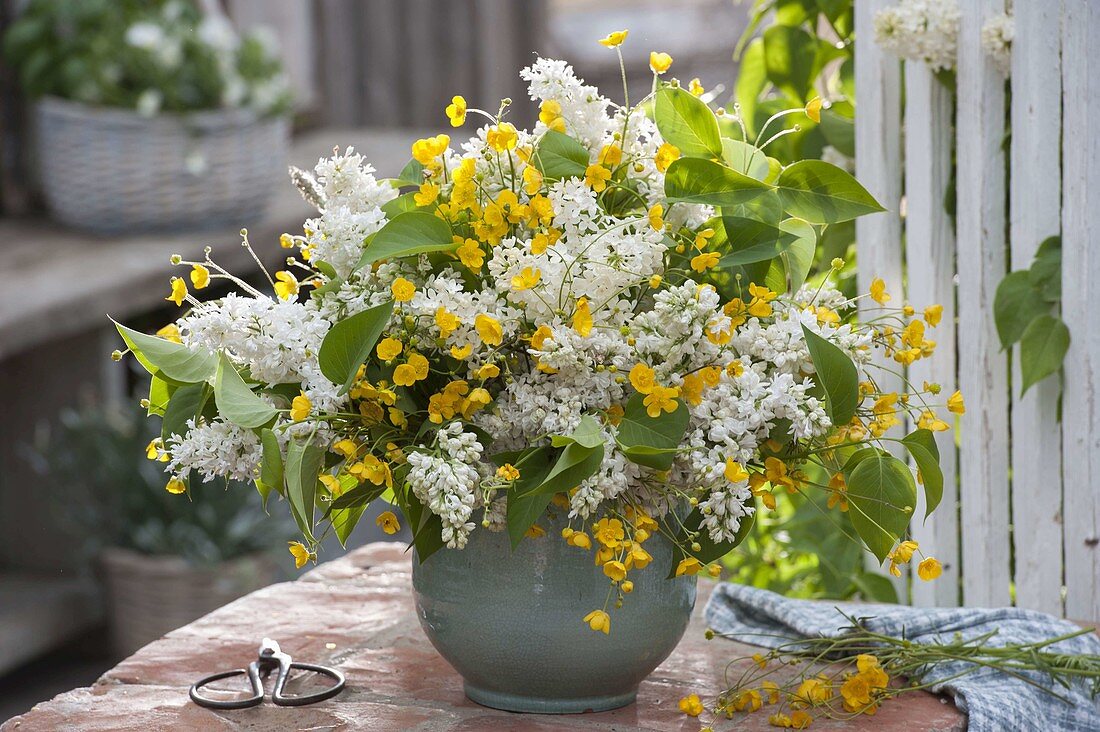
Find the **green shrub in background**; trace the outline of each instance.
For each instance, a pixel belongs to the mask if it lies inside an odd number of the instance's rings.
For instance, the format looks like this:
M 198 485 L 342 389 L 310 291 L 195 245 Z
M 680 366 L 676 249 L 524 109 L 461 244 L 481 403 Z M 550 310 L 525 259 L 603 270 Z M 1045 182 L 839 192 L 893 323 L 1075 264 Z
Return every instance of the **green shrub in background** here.
M 143 409 L 126 410 L 89 407 L 62 412 L 56 428 L 40 430 L 29 456 L 36 470 L 48 481 L 63 525 L 85 541 L 85 557 L 91 560 L 103 547 L 121 547 L 149 555 L 177 555 L 196 565 L 217 563 L 272 548 L 283 553 L 293 528 L 288 521 L 267 516 L 254 499 L 254 489 L 249 485 L 193 482 L 191 501 L 165 492 L 161 463 L 146 459 L 147 444 L 160 433 L 158 426 L 148 420 Z
M 193 2 L 178 0 L 32 0 L 4 37 L 5 60 L 15 69 L 25 92 L 31 96 L 52 95 L 92 105 L 129 108 L 151 117 L 160 111 L 181 112 L 227 108 L 251 108 L 262 114 L 280 113 L 290 107 L 289 87 L 276 53 L 274 38 L 258 31 L 240 37 L 223 15 L 205 15 Z

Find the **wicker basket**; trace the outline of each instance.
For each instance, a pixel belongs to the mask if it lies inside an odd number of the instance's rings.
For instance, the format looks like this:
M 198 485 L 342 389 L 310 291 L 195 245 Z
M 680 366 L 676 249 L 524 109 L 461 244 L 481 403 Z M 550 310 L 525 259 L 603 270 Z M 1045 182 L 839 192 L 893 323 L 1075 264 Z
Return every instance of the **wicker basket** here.
M 40 182 L 51 214 L 65 224 L 95 232 L 174 231 L 230 225 L 254 224 L 264 211 L 273 186 L 284 175 L 290 123 L 286 116 L 260 118 L 249 110 L 225 110 L 145 118 L 130 110 L 94 107 L 56 98 L 45 98 L 36 105 L 36 139 Z
M 106 588 L 108 615 L 113 649 L 120 658 L 126 656 L 170 631 L 184 625 L 246 594 L 274 581 L 276 572 L 273 562 L 264 555 L 247 556 L 210 567 L 193 567 L 179 557 L 143 555 L 126 549 L 112 548 L 104 551 L 101 558 Z

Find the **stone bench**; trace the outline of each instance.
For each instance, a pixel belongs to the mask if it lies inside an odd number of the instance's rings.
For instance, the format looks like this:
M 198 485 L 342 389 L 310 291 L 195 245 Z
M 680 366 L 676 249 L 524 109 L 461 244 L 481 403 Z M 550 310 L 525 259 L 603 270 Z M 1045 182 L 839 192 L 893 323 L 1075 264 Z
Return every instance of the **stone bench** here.
M 271 585 L 172 632 L 120 663 L 89 687 L 66 692 L 3 724 L 0 732 L 183 730 L 314 730 L 339 729 L 456 731 L 463 730 L 596 730 L 626 732 L 643 730 L 694 731 L 702 724 L 678 712 L 677 700 L 691 692 L 712 698 L 718 691 L 729 659 L 754 652 L 748 647 L 722 640 L 705 641 L 702 611 L 712 583 L 701 583 L 700 599 L 686 636 L 673 655 L 642 684 L 637 704 L 609 712 L 568 716 L 515 715 L 478 706 L 463 697 L 461 679 L 430 645 L 417 622 L 411 591 L 410 557 L 400 544 L 375 543 L 309 571 L 297 581 Z M 347 676 L 347 689 L 333 700 L 301 708 L 280 708 L 268 702 L 248 710 L 214 712 L 195 705 L 188 699 L 189 684 L 214 671 L 243 666 L 253 658 L 263 635 L 278 640 L 286 652 L 304 661 L 339 666 Z M 884 705 L 876 716 L 845 723 L 823 719 L 815 721 L 813 729 L 965 730 L 965 717 L 946 699 L 920 692 Z M 738 730 L 769 729 L 765 712 L 737 718 Z

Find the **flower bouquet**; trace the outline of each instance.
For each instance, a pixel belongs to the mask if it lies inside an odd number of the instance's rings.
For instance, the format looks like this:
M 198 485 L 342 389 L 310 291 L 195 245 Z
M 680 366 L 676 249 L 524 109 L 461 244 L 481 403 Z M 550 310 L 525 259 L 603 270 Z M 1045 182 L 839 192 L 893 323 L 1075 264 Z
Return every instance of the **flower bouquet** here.
M 539 59 L 521 73 L 540 112 L 533 131 L 506 122 L 509 99 L 492 111 L 475 110 L 457 95 L 445 111 L 455 128 L 474 115 L 485 122 L 472 138 L 454 147 L 445 133 L 414 142 L 411 161 L 396 179 L 377 179 L 370 165 L 349 149 L 291 176 L 318 215 L 280 243 L 295 255 L 262 292 L 207 259 L 172 262 L 191 271 L 172 280 L 170 300 L 188 310 L 154 337 L 118 326 L 127 346 L 151 374 L 148 410 L 163 417 L 162 438 L 152 448 L 166 464 L 169 492 L 186 493 L 192 481 L 225 477 L 254 481 L 262 497 L 284 500 L 303 535 L 289 547 L 299 566 L 313 560 L 326 534 L 345 541 L 369 502 L 382 499 L 395 507 L 377 520 L 391 534 L 407 523 L 416 555 L 414 580 L 421 620 L 432 641 L 466 678 L 468 695 L 483 703 L 515 710 L 580 711 L 627 704 L 641 681 L 676 645 L 691 613 L 695 574 L 735 547 L 752 527 L 754 513 L 787 492 L 829 491 L 878 560 L 905 563 L 916 549 L 903 541 L 917 498 L 912 469 L 881 446 L 904 411 L 931 429 L 948 428 L 935 412 L 936 384 L 907 395 L 878 392 L 874 352 L 903 365 L 931 354 L 938 309 L 868 309 L 876 318 L 857 325 L 854 304 L 830 283 L 831 269 L 808 281 L 818 238 L 824 227 L 882 209 L 847 172 L 818 160 L 783 166 L 767 155 L 768 139 L 748 139 L 736 115 L 712 110 L 697 82 L 688 89 L 664 80 L 671 58 L 652 54 L 653 92 L 638 103 L 612 103 L 560 61 Z M 918 466 L 930 511 L 938 503 L 943 481 L 933 434 L 923 428 L 900 440 Z M 227 279 L 241 290 L 205 303 L 193 296 L 213 279 Z M 819 115 L 821 102 L 777 114 Z M 878 283 L 869 297 L 884 305 L 890 297 Z M 625 31 L 602 40 L 617 52 Z M 922 576 L 939 572 L 934 559 L 926 559 Z

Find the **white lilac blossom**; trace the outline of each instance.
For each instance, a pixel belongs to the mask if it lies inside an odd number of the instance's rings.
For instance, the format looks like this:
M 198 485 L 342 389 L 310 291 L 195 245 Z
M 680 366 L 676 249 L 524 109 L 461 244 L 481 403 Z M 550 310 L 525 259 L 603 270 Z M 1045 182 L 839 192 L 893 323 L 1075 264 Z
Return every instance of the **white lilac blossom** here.
M 1003 14 L 990 18 L 981 28 L 981 40 L 984 51 L 990 56 L 998 70 L 1007 77 L 1011 71 L 1011 54 L 1015 31 L 1014 18 L 1011 14 Z
M 926 62 L 933 71 L 953 69 L 956 65 L 957 45 L 960 16 L 957 0 L 902 0 L 897 5 L 883 9 L 875 14 L 874 21 L 875 41 L 885 49 L 902 58 Z

